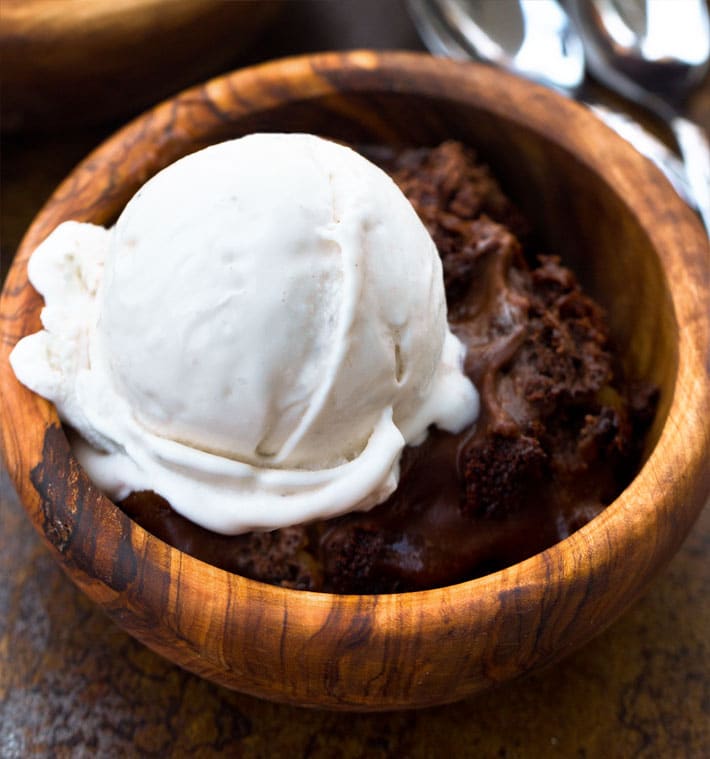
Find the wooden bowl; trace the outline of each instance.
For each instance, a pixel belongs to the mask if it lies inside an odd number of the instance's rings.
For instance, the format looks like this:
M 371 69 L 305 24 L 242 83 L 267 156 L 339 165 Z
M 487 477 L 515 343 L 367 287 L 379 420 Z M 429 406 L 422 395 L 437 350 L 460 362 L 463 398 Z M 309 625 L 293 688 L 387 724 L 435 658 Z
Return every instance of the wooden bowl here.
M 0 104 L 3 132 L 27 128 L 44 130 L 73 125 L 96 124 L 111 118 L 136 114 L 156 101 L 221 70 L 240 53 L 249 48 L 279 7 L 275 0 L 242 0 L 233 3 L 222 0 L 31 0 L 2 0 L 0 35 L 3 92 Z
M 231 688 L 279 701 L 341 709 L 373 710 L 432 705 L 456 700 L 561 658 L 603 629 L 633 601 L 676 551 L 709 494 L 708 423 L 710 416 L 710 255 L 704 230 L 658 172 L 582 107 L 541 88 L 488 68 L 406 53 L 351 52 L 289 59 L 240 71 L 184 93 L 129 124 L 87 158 L 58 189 L 30 227 L 11 270 L 0 303 L 0 390 L 6 463 L 29 516 L 69 576 L 121 626 L 156 651 L 192 671 Z M 612 330 L 630 375 L 651 380 L 661 386 L 661 405 L 650 435 L 646 462 L 635 480 L 603 514 L 561 543 L 521 563 L 479 579 L 431 591 L 390 595 L 339 596 L 277 588 L 229 574 L 173 549 L 137 526 L 91 484 L 73 457 L 53 406 L 20 386 L 9 367 L 6 356 L 20 337 L 38 329 L 41 301 L 26 279 L 29 252 L 60 222 L 69 218 L 109 225 L 145 179 L 175 159 L 204 145 L 257 130 L 311 131 L 350 141 L 428 144 L 454 137 L 477 147 L 538 226 L 550 249 L 561 253 L 610 313 Z

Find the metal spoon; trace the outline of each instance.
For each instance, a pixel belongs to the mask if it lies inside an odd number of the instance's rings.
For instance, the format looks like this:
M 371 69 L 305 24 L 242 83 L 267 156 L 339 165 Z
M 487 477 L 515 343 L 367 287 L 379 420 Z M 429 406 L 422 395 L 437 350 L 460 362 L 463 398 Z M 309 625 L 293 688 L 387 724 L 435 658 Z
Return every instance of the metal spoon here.
M 466 51 L 466 57 L 471 57 L 472 51 L 480 59 L 538 81 L 568 94 L 577 90 L 583 81 L 585 72 L 585 59 L 581 42 L 563 9 L 556 0 L 517 0 L 505 2 L 498 0 L 427 0 L 410 3 L 414 10 L 421 9 L 428 14 L 428 21 L 433 22 L 438 13 L 441 22 L 439 30 L 440 36 L 444 30 L 442 26 L 449 30 L 449 35 L 459 37 Z M 420 23 L 420 31 L 425 31 Z
M 570 97 L 577 98 L 585 75 L 585 54 L 581 42 L 564 9 L 554 0 L 408 0 L 408 9 L 424 43 L 432 53 L 462 60 L 476 59 L 494 64 L 551 87 Z M 602 106 L 585 103 L 605 122 L 656 164 L 667 177 L 681 197 L 692 206 L 696 205 L 682 164 L 669 149 L 629 117 L 612 111 Z
M 710 233 L 710 147 L 703 129 L 680 114 L 676 105 L 702 78 L 707 70 L 710 57 L 710 25 L 706 0 L 567 0 L 571 15 L 577 26 L 585 46 L 589 71 L 602 83 L 645 108 L 669 126 L 674 135 L 684 161 L 687 178 L 706 228 Z

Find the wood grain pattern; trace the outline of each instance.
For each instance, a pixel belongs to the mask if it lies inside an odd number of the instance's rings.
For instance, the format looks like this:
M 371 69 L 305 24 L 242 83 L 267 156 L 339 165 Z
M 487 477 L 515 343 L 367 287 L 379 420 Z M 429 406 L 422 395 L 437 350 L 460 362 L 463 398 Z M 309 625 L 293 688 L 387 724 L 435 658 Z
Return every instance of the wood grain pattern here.
M 359 715 L 277 705 L 221 688 L 175 667 L 126 635 L 63 576 L 47 550 L 41 546 L 0 467 L 0 755 L 5 759 L 33 757 L 238 757 L 242 759 L 376 759 L 441 757 L 628 757 L 654 759 L 661 757 L 704 757 L 710 755 L 710 658 L 709 653 L 710 599 L 710 508 L 704 511 L 680 551 L 646 595 L 604 633 L 562 663 L 457 704 L 422 710 Z
M 0 24 L 0 44 L 3 54 L 2 128 L 6 132 L 28 127 L 43 130 L 69 125 L 99 123 L 113 117 L 131 115 L 162 98 L 221 69 L 239 53 L 249 48 L 267 23 L 274 19 L 280 3 L 275 0 L 241 0 L 235 3 L 218 0 L 75 0 L 3 0 Z
M 708 424 L 710 417 L 710 253 L 701 226 L 655 170 L 580 107 L 543 90 L 486 68 L 443 61 L 413 54 L 356 52 L 313 56 L 254 67 L 190 90 L 130 124 L 86 159 L 57 191 L 31 226 L 7 279 L 0 306 L 0 390 L 6 463 L 28 514 L 72 579 L 122 626 L 153 649 L 197 673 L 244 692 L 293 703 L 366 710 L 445 703 L 563 657 L 608 625 L 641 591 L 679 546 L 710 491 Z M 279 589 L 230 575 L 171 549 L 134 524 L 92 486 L 72 457 L 53 408 L 18 385 L 6 357 L 19 336 L 37 329 L 40 299 L 27 282 L 25 268 L 30 251 L 62 220 L 71 218 L 109 224 L 142 181 L 178 157 L 201 146 L 257 129 L 308 130 L 347 140 L 428 143 L 452 136 L 479 147 L 548 237 L 549 247 L 562 253 L 611 312 L 613 331 L 632 372 L 660 383 L 664 401 L 652 434 L 653 450 L 636 480 L 600 517 L 562 543 L 514 567 L 477 580 L 438 590 L 389 596 L 337 596 Z

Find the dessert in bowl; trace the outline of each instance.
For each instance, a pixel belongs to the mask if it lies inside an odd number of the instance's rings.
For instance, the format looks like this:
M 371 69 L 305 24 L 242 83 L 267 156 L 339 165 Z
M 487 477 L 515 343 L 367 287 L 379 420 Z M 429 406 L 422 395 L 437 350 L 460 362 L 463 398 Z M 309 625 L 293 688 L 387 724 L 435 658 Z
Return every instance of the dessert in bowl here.
M 634 481 L 605 511 L 561 543 L 511 567 L 474 580 L 416 593 L 336 595 L 265 585 L 205 564 L 150 535 L 98 491 L 75 461 L 52 407 L 22 388 L 3 365 L 3 397 L 16 399 L 4 409 L 7 462 L 28 512 L 75 581 L 131 633 L 183 666 L 239 690 L 296 703 L 368 710 L 449 702 L 559 657 L 602 629 L 635 597 L 681 541 L 707 494 L 703 424 L 708 404 L 707 372 L 702 357 L 708 351 L 706 241 L 696 221 L 652 168 L 583 110 L 545 91 L 489 70 L 408 54 L 351 53 L 290 60 L 239 72 L 187 93 L 145 115 L 96 151 L 57 192 L 30 230 L 8 280 L 3 306 L 6 353 L 21 336 L 37 331 L 40 299 L 26 281 L 27 255 L 61 222 L 70 219 L 110 225 L 143 181 L 174 160 L 201 147 L 256 131 L 305 131 L 352 143 L 423 146 L 454 138 L 479 150 L 544 238 L 546 249 L 560 254 L 609 313 L 610 331 L 630 376 L 660 388 L 660 404 L 646 439 L 645 463 Z M 685 442 L 673 437 L 680 424 Z

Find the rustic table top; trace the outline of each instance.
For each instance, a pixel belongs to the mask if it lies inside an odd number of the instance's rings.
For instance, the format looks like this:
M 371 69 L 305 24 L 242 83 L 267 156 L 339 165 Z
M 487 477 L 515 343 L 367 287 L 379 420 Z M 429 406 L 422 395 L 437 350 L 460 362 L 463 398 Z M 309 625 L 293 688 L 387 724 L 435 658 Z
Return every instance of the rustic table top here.
M 680 551 L 642 599 L 608 630 L 563 663 L 492 692 L 451 706 L 419 711 L 372 715 L 354 715 L 305 710 L 267 703 L 217 687 L 177 668 L 140 645 L 114 625 L 69 582 L 40 543 L 23 512 L 4 469 L 0 473 L 0 757 L 42 756 L 195 756 L 236 755 L 246 757 L 418 757 L 441 756 L 552 757 L 709 756 L 710 750 L 710 509 L 706 509 Z M 249 57 L 235 60 L 233 66 L 305 50 L 358 47 L 421 48 L 400 4 L 390 0 L 344 0 L 334 3 L 292 1 L 284 8 L 278 25 Z M 69 133 L 19 134 L 3 137 L 0 224 L 3 275 L 26 227 L 50 192 L 76 162 L 119 125 L 110 124 Z M 710 128 L 710 78 L 688 104 L 689 115 Z

